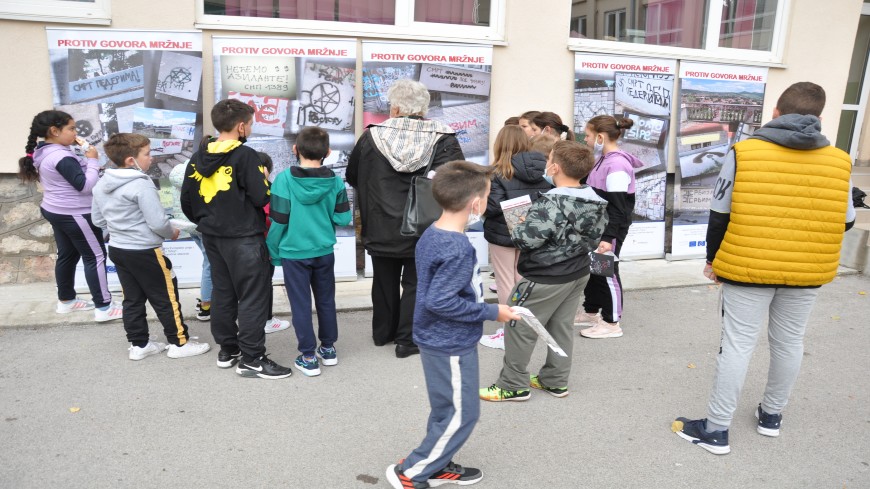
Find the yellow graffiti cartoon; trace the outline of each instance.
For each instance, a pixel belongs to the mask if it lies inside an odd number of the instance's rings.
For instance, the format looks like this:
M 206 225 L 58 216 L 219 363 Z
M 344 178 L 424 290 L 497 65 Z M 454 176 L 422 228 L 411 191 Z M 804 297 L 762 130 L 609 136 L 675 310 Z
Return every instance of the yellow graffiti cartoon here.
M 267 191 L 266 195 L 271 195 L 270 190 L 270 185 L 266 168 L 264 165 L 261 165 L 258 167 L 260 172 L 263 173 L 264 177 L 264 183 L 267 187 Z
M 215 173 L 208 177 L 204 177 L 194 168 L 194 172 L 190 177 L 200 182 L 199 191 L 199 195 L 203 197 L 204 202 L 207 204 L 221 191 L 226 191 L 230 189 L 230 184 L 232 181 L 232 167 L 228 166 L 220 166 Z

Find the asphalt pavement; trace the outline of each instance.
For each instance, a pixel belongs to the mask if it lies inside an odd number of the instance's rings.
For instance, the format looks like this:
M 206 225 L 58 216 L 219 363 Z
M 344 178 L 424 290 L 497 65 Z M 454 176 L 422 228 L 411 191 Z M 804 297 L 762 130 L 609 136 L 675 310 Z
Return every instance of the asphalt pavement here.
M 0 440 L 0 488 L 386 488 L 385 468 L 410 452 L 424 436 L 428 405 L 419 357 L 396 359 L 391 347 L 374 347 L 371 341 L 369 310 L 340 313 L 339 366 L 323 368 L 322 376 L 308 379 L 297 372 L 285 380 L 246 379 L 215 366 L 216 350 L 198 357 L 174 360 L 162 355 L 130 362 L 121 323 L 77 323 L 0 327 Z M 711 285 L 635 290 L 626 293 L 623 338 L 598 340 L 576 337 L 569 397 L 558 399 L 536 390 L 529 401 L 520 403 L 483 403 L 480 424 L 454 461 L 484 470 L 480 488 L 870 488 L 870 354 L 870 278 L 852 273 L 822 288 L 807 334 L 803 368 L 785 415 L 780 438 L 757 435 L 753 413 L 762 393 L 768 360 L 766 337 L 759 342 L 730 434 L 731 454 L 717 457 L 675 436 L 669 427 L 676 416 L 704 417 L 720 334 L 715 311 L 718 289 Z M 288 365 L 297 354 L 292 329 L 267 336 L 267 348 L 276 362 Z M 498 374 L 503 352 L 480 347 L 481 386 L 494 382 Z M 202 341 L 212 342 L 207 323 L 192 320 L 189 330 Z M 530 366 L 533 373 L 543 360 L 544 346 L 539 344 Z M 487 322 L 485 329 L 491 333 L 498 325 Z

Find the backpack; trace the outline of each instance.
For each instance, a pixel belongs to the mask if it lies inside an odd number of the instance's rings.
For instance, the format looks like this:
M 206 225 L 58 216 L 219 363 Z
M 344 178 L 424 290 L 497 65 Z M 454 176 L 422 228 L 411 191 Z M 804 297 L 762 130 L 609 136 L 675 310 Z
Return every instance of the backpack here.
M 867 195 L 867 193 L 856 187 L 852 187 L 852 195 L 853 207 L 857 209 L 858 208 L 870 208 L 864 201 Z

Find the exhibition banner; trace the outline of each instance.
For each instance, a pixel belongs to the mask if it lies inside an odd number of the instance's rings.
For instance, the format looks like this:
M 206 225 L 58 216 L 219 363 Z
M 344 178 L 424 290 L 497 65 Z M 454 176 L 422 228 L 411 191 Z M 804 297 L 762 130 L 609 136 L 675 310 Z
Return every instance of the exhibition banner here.
M 270 180 L 291 166 L 299 165 L 292 149 L 298 132 L 305 126 L 317 126 L 329 132 L 332 154 L 323 163 L 344 179 L 349 154 L 355 145 L 354 120 L 357 44 L 355 40 L 213 37 L 215 100 L 231 98 L 241 100 L 255 109 L 253 129 L 246 144 L 256 150 L 269 154 L 275 164 Z M 335 229 L 337 235 L 335 274 L 337 279 L 356 280 L 355 230 L 353 224 Z M 346 184 L 349 199 L 353 206 L 353 189 Z
M 582 143 L 587 122 L 596 115 L 610 115 L 632 119 L 635 124 L 618 139 L 619 149 L 634 155 L 644 162 L 644 167 L 635 169 L 636 186 L 635 203 L 631 227 L 620 254 L 622 258 L 659 258 L 664 256 L 665 228 L 665 200 L 669 123 L 673 104 L 676 73 L 676 60 L 671 60 L 577 53 L 575 57 L 574 132 Z
M 47 34 L 54 107 L 70 114 L 75 119 L 78 135 L 97 148 L 101 162 L 110 166 L 102 148 L 110 136 L 119 132 L 139 133 L 151 139 L 152 165 L 147 172 L 155 183 L 168 214 L 177 212 L 168 178 L 173 167 L 188 161 L 202 135 L 202 38 L 200 32 L 138 31 L 103 29 L 46 29 Z M 180 252 L 173 257 L 174 250 L 196 246 L 191 242 L 180 241 L 167 243 L 166 255 L 171 257 L 177 275 L 198 283 L 201 267 L 197 253 Z M 82 263 L 77 267 L 76 286 L 86 288 Z M 109 263 L 109 281 L 113 286 L 119 284 L 113 266 Z
M 768 68 L 723 65 L 689 62 L 682 62 L 680 68 L 680 124 L 677 142 L 678 163 L 676 175 L 673 227 L 671 249 L 673 258 L 703 257 L 706 253 L 706 234 L 711 200 L 723 160 L 733 144 L 749 137 L 762 124 L 762 111 Z
M 410 79 L 422 82 L 429 90 L 431 98 L 427 119 L 441 121 L 455 130 L 466 160 L 485 165 L 489 163 L 489 129 L 492 46 L 391 42 L 363 42 L 363 86 L 364 126 L 385 121 L 389 116 L 389 106 L 387 100 L 387 91 L 397 79 Z
M 363 42 L 363 118 L 365 126 L 382 122 L 389 118 L 387 91 L 397 79 L 408 79 L 419 81 L 428 88 L 430 95 L 430 105 L 426 118 L 443 122 L 454 130 L 466 160 L 483 165 L 489 165 L 490 103 L 492 61 L 492 47 L 476 45 L 395 42 Z M 477 251 L 478 262 L 482 266 L 488 265 L 488 250 L 480 223 L 468 229 L 467 235 Z

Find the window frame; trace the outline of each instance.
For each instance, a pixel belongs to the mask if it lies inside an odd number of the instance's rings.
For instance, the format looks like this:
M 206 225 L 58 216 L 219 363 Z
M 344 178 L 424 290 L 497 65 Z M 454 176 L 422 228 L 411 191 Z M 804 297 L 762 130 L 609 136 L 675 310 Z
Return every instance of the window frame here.
M 611 17 L 615 20 L 613 21 L 615 33 L 609 37 L 613 37 L 617 39 L 621 37 L 628 39 L 627 31 L 625 36 L 620 36 L 621 32 L 627 29 L 623 23 L 627 24 L 628 18 L 627 9 L 623 8 L 603 12 L 603 17 L 604 31 L 605 29 L 604 37 L 608 37 L 607 33 L 609 26 Z M 626 42 L 618 40 L 616 41 L 607 41 L 610 42 Z
M 102 25 L 111 25 L 111 0 L 95 0 L 91 3 L 77 2 L 66 0 L 6 0 L 0 3 L 0 19 L 5 19 L 44 22 Z
M 788 29 L 787 23 L 793 0 L 778 0 L 771 42 L 771 49 L 766 51 L 719 47 L 719 37 L 722 19 L 723 0 L 709 0 L 707 12 L 707 21 L 706 34 L 701 49 L 641 44 L 626 42 L 601 40 L 585 38 L 568 38 L 568 48 L 572 51 L 643 56 L 713 62 L 723 62 L 735 64 L 749 64 L 757 66 L 784 67 L 783 59 L 785 40 Z
M 472 26 L 441 23 L 419 22 L 414 20 L 415 0 L 396 0 L 395 24 L 371 24 L 347 22 L 247 17 L 205 14 L 204 6 L 205 0 L 196 0 L 196 18 L 194 26 L 199 29 L 256 31 L 319 35 L 362 37 L 375 37 L 389 39 L 424 39 L 428 41 L 469 42 L 497 45 L 506 45 L 505 30 L 505 8 L 506 0 L 490 0 L 490 26 Z

